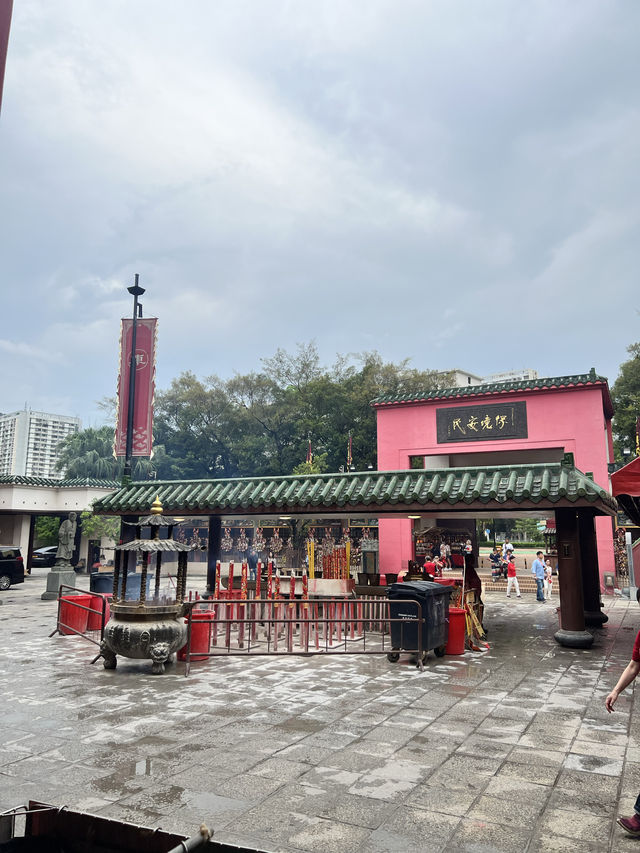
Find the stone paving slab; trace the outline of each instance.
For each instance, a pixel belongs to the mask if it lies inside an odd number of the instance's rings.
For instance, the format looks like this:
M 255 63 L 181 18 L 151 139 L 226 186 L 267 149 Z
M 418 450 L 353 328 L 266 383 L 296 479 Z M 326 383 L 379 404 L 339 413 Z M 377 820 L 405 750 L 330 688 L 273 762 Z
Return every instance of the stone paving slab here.
M 147 662 L 121 660 L 115 672 L 90 663 L 97 648 L 77 637 L 46 636 L 55 628 L 56 603 L 40 601 L 45 577 L 35 577 L 4 593 L 0 614 L 0 688 L 3 699 L 3 737 L 0 746 L 0 808 L 9 809 L 35 799 L 191 835 L 203 819 L 214 829 L 216 839 L 269 851 L 394 851 L 545 852 L 630 850 L 635 845 L 614 823 L 618 813 L 628 813 L 640 788 L 640 715 L 635 710 L 632 691 L 622 696 L 613 715 L 607 715 L 602 702 L 628 660 L 640 617 L 638 606 L 617 598 L 605 601 L 610 621 L 589 651 L 561 649 L 554 641 L 557 602 L 541 604 L 531 595 L 509 600 L 493 595 L 486 603 L 490 650 L 440 659 L 430 656 L 424 674 L 406 663 L 390 664 L 382 656 L 225 658 L 194 664 L 188 679 L 180 662 L 154 677 Z M 191 586 L 203 588 L 204 579 L 197 576 Z

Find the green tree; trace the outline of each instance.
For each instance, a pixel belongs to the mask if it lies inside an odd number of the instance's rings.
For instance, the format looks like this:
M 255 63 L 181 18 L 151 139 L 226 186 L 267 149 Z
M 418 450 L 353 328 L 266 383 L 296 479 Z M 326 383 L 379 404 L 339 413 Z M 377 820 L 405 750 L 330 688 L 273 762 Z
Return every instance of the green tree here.
M 538 528 L 537 520 L 533 518 L 521 518 L 515 520 L 513 530 L 520 536 L 516 537 L 524 541 L 533 542 L 538 542 L 542 543 L 543 539 L 542 535 Z
M 437 388 L 436 373 L 411 369 L 406 361 L 396 365 L 384 362 L 378 353 L 367 353 L 347 358 L 339 356 L 330 368 L 321 366 L 315 343 L 299 344 L 293 353 L 278 348 L 273 357 L 262 360 L 262 369 L 224 381 L 214 375 L 201 381 L 193 373 L 185 373 L 173 381 L 169 390 L 157 394 L 155 440 L 166 450 L 166 456 L 155 465 L 161 478 L 260 476 L 289 474 L 305 462 L 309 439 L 316 459 L 322 458 L 326 470 L 337 470 L 347 462 L 348 442 L 351 433 L 353 464 L 360 469 L 376 466 L 376 415 L 370 404 L 372 399 L 383 394 L 407 394 Z
M 80 519 L 82 534 L 90 540 L 99 540 L 106 537 L 117 542 L 120 534 L 120 519 L 117 517 L 94 515 L 92 512 L 84 511 L 81 514 Z
M 618 461 L 623 461 L 623 448 L 629 448 L 634 455 L 636 446 L 636 422 L 640 414 L 640 341 L 629 346 L 627 350 L 632 357 L 620 366 L 620 373 L 611 390 L 611 394 L 615 412 L 613 423 L 615 456 Z
M 61 521 L 57 516 L 38 516 L 35 521 L 34 538 L 38 547 L 44 547 L 58 544 L 58 532 Z
M 164 449 L 164 455 L 155 463 L 160 479 L 201 478 L 224 478 L 238 476 L 242 471 L 239 443 L 246 433 L 246 426 L 235 402 L 230 394 L 226 383 L 214 375 L 202 381 L 190 372 L 185 372 L 172 381 L 170 388 L 156 396 L 154 438 Z
M 305 461 L 294 467 L 293 474 L 298 475 L 303 475 L 320 474 L 327 471 L 327 454 L 325 453 L 314 455 L 312 461 Z
M 113 455 L 114 431 L 112 427 L 103 426 L 98 428 L 88 428 L 65 438 L 58 446 L 57 470 L 61 472 L 65 478 L 91 478 L 107 480 L 121 480 L 124 463 L 122 459 L 116 459 Z M 135 458 L 133 473 L 134 479 L 146 479 L 154 468 L 147 458 Z

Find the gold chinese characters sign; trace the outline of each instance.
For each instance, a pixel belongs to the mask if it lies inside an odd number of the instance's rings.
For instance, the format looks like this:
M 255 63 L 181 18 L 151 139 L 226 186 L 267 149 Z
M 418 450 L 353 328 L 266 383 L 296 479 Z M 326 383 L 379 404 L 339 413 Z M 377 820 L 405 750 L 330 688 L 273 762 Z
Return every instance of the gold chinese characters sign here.
M 436 409 L 437 442 L 441 443 L 528 438 L 526 402 L 516 402 L 514 403 L 471 406 L 440 409 Z

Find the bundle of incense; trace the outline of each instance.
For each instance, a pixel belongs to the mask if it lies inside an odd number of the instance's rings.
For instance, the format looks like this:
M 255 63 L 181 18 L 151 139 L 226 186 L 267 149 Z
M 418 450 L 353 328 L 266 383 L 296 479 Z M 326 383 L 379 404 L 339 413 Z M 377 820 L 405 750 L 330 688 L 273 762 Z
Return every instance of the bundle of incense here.
M 261 598 L 261 591 L 262 569 L 262 564 L 260 559 L 257 564 L 256 579 L 256 585 L 254 597 L 257 598 Z
M 248 569 L 247 562 L 243 561 L 241 569 L 241 599 L 246 601 L 248 594 Z
M 216 563 L 215 579 L 214 592 L 214 599 L 220 599 L 221 569 L 221 562 L 218 560 Z

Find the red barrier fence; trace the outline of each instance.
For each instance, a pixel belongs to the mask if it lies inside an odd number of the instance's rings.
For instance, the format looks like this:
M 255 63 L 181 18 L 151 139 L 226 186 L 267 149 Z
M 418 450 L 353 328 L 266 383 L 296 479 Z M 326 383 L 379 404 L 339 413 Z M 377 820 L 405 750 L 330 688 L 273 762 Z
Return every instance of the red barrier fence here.
M 77 635 L 97 645 L 101 643 L 104 633 L 104 627 L 109 618 L 110 612 L 109 600 L 112 594 L 88 593 L 84 590 L 64 585 L 59 587 L 56 628 L 48 637 L 52 637 L 57 633 L 64 635 Z
M 416 627 L 422 624 L 421 606 L 415 601 L 394 601 L 396 605 L 410 604 L 412 617 L 390 615 L 389 603 L 386 599 L 361 597 L 354 599 L 287 600 L 282 599 L 200 600 L 191 610 L 188 616 L 187 643 L 179 656 L 186 661 L 185 675 L 189 674 L 191 662 L 226 655 L 388 654 L 396 659 L 399 651 L 416 656 L 421 669 L 424 655 L 422 630 Z

